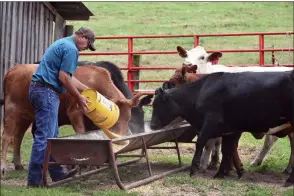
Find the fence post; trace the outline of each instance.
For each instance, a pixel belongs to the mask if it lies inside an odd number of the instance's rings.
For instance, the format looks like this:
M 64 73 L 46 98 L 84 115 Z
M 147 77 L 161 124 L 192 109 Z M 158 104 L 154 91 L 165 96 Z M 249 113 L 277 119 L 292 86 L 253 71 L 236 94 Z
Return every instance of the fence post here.
M 133 68 L 133 53 L 132 55 L 133 49 L 133 38 L 128 38 L 128 69 L 127 74 L 128 86 L 133 93 L 134 91 L 134 85 L 132 81 L 130 80 L 134 80 L 132 66 Z
M 198 46 L 199 44 L 199 36 L 194 36 L 194 47 Z
M 140 67 L 140 62 L 141 56 L 139 55 L 133 55 L 133 66 L 136 67 Z M 140 80 L 140 70 L 135 71 L 133 72 L 133 76 L 134 80 Z M 139 82 L 135 82 L 134 85 L 134 89 L 138 90 L 139 88 Z
M 73 28 L 74 30 L 73 25 L 66 25 L 64 31 L 64 37 L 70 36 L 73 35 Z
M 261 34 L 259 36 L 259 64 L 260 66 L 264 66 L 264 50 L 263 52 L 264 48 L 264 36 L 265 35 Z

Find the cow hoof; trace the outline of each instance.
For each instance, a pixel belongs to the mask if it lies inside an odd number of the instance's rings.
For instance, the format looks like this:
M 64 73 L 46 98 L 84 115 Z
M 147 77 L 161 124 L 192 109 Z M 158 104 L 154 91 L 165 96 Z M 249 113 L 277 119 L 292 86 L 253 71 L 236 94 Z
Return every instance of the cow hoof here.
M 219 167 L 216 166 L 219 164 L 215 163 L 212 163 L 208 165 L 207 169 L 210 170 L 215 170 Z
M 261 165 L 261 161 L 254 160 L 254 161 L 250 163 L 250 165 L 251 167 L 256 166 L 257 166 Z
M 195 173 L 200 169 L 196 166 L 191 166 L 190 172 L 190 176 L 191 178 L 194 174 L 195 176 Z
M 283 185 L 282 187 L 286 187 L 285 188 L 289 187 L 294 186 L 294 182 L 291 182 L 287 180 Z
M 240 170 L 242 171 L 237 171 L 238 179 L 241 179 L 243 176 L 245 172 L 244 170 Z
M 213 178 L 217 178 L 222 179 L 226 176 L 225 175 L 224 173 L 219 173 L 219 172 L 215 174 Z
M 282 172 L 285 174 L 289 175 L 291 173 L 292 169 L 291 168 L 287 168 Z
M 6 164 L 5 163 L 3 164 L 2 162 L 1 167 L 1 178 L 5 176 L 6 175 L 7 167 L 6 169 Z
M 20 171 L 24 169 L 25 168 L 21 165 L 15 165 L 15 170 Z

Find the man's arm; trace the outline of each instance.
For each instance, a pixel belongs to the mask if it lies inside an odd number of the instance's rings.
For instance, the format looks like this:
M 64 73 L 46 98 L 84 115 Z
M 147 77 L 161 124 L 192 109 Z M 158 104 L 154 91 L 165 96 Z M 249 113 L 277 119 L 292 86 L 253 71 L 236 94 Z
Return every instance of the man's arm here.
M 82 91 L 87 89 L 90 87 L 88 87 L 73 76 L 72 76 L 71 80 L 72 80 L 74 86 L 80 91 Z
M 82 108 L 84 112 L 88 110 L 87 102 L 89 102 L 86 98 L 79 93 L 78 89 L 75 85 L 73 80 L 74 79 L 70 77 L 69 74 L 61 70 L 59 72 L 59 79 L 63 85 L 69 92 L 71 95 L 75 97 L 79 104 Z M 75 80 L 77 80 L 76 78 Z

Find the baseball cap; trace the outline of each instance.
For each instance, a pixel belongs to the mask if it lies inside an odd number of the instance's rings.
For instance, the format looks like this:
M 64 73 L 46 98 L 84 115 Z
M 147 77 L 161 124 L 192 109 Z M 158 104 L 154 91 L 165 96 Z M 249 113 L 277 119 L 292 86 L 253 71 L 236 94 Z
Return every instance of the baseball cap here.
M 95 34 L 90 28 L 86 27 L 82 27 L 77 31 L 76 32 L 77 34 L 81 34 L 88 38 L 89 42 L 89 48 L 91 51 L 95 51 L 96 49 L 94 45 L 95 39 Z

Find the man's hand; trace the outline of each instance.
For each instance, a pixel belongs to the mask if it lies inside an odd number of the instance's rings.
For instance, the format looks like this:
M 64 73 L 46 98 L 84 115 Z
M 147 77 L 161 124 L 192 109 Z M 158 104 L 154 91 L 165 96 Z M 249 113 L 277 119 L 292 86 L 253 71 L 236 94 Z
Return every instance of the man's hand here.
M 80 108 L 81 108 L 84 113 L 90 110 L 87 103 L 91 103 L 92 102 L 85 97 L 81 95 L 79 97 L 78 104 Z

